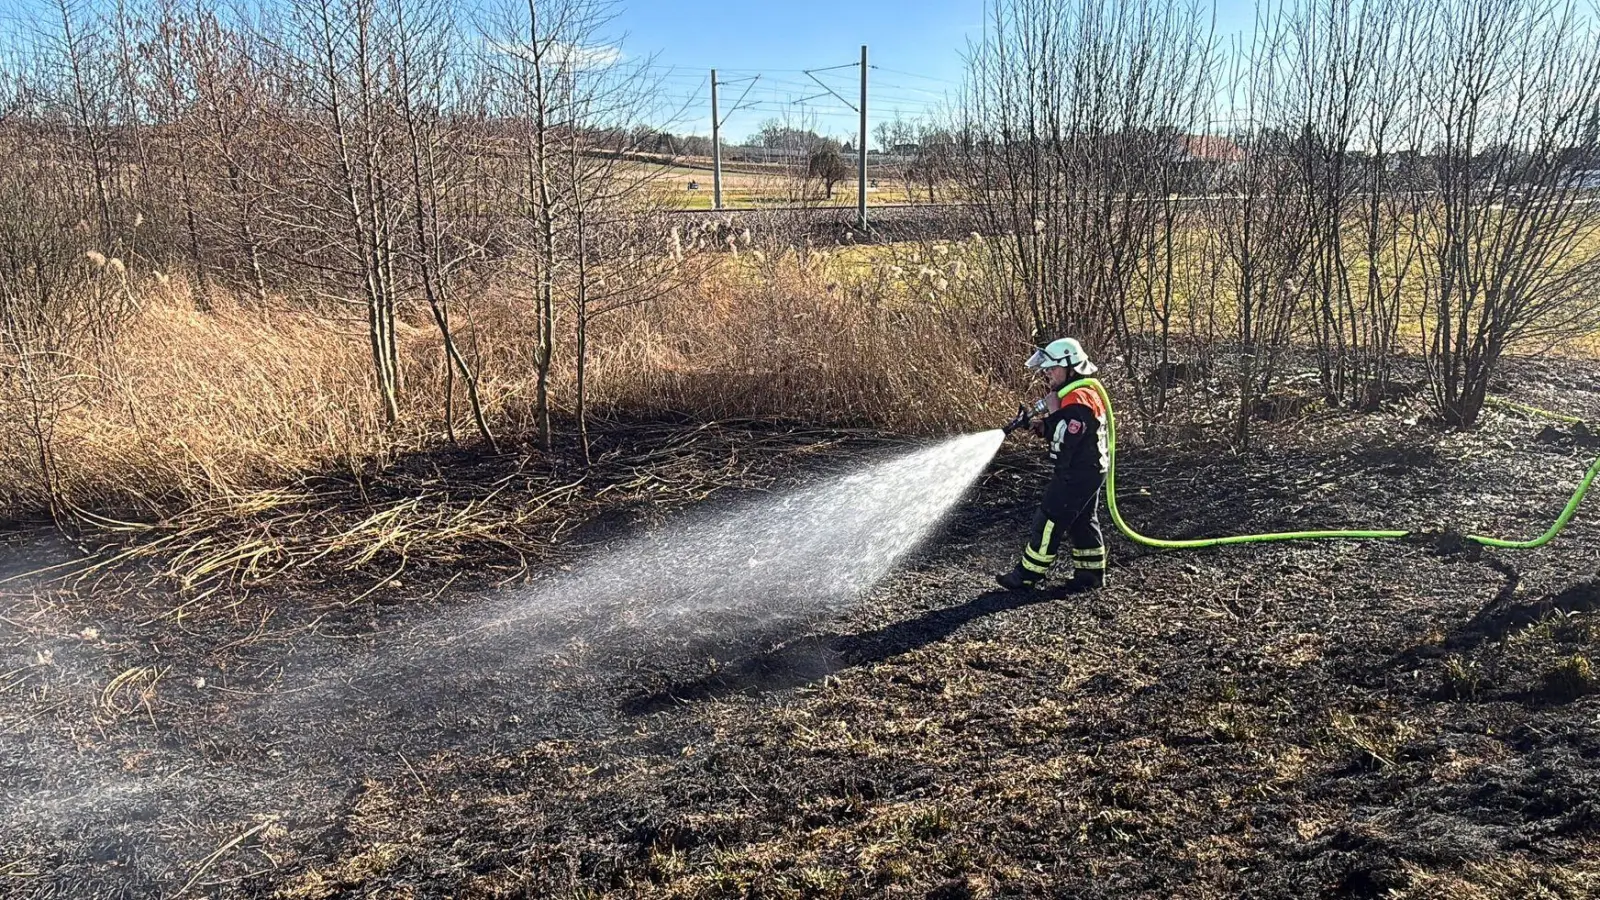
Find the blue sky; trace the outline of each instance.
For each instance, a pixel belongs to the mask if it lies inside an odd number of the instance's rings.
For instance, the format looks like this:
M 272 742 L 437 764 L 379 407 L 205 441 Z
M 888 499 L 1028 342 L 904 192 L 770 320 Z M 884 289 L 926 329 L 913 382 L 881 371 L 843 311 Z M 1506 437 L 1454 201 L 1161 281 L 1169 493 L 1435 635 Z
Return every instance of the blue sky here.
M 873 125 L 897 108 L 909 117 L 926 110 L 961 80 L 966 36 L 980 34 L 984 12 L 981 0 L 872 1 L 814 0 L 808 3 L 762 3 L 723 7 L 727 15 L 716 16 L 714 6 L 690 7 L 653 0 L 634 0 L 622 4 L 612 28 L 623 32 L 623 48 L 629 59 L 655 55 L 658 63 L 675 68 L 657 70 L 664 80 L 664 93 L 686 101 L 685 120 L 673 130 L 709 133 L 708 69 L 716 66 L 722 81 L 735 82 L 720 87 L 725 112 L 749 86 L 745 102 L 755 106 L 730 114 L 725 125 L 728 137 L 737 140 L 773 117 L 803 119 L 821 131 L 843 135 L 858 129 L 856 114 L 831 95 L 801 105 L 792 102 L 826 92 L 801 71 L 857 63 L 862 43 L 870 48 L 869 93 L 869 117 Z M 859 92 L 858 70 L 852 66 L 816 75 L 853 104 Z M 761 75 L 753 84 L 737 80 Z
M 736 82 L 720 87 L 726 139 L 738 141 L 769 119 L 787 117 L 822 132 L 848 138 L 859 128 L 856 114 L 831 95 L 801 104 L 793 102 L 825 92 L 802 71 L 856 63 L 862 43 L 869 46 L 869 130 L 898 111 L 908 119 L 926 111 L 961 81 L 968 38 L 981 36 L 985 18 L 985 0 L 815 0 L 811 2 L 691 6 L 657 0 L 621 0 L 608 30 L 632 62 L 653 56 L 667 105 L 679 114 L 672 131 L 710 134 L 708 69 L 718 67 L 720 81 Z M 1254 0 L 1217 0 L 1218 33 L 1248 29 L 1254 13 Z M 856 67 L 816 74 L 853 104 L 859 92 Z M 759 75 L 745 98 L 747 108 L 727 114 L 749 83 L 737 80 Z
M 614 0 L 611 21 L 590 39 L 597 52 L 610 56 L 609 47 L 620 46 L 624 62 L 650 62 L 660 88 L 656 125 L 679 133 L 710 134 L 708 73 L 713 66 L 719 70 L 726 141 L 738 142 L 773 118 L 852 141 L 858 126 L 857 114 L 846 104 L 855 104 L 859 90 L 856 63 L 862 43 L 869 45 L 869 134 L 878 123 L 895 117 L 914 118 L 935 108 L 963 79 L 968 40 L 981 38 L 987 13 L 985 0 L 811 0 L 804 2 L 687 5 L 659 0 Z M 0 39 L 53 28 L 59 14 L 51 11 L 52 0 L 0 0 Z M 1250 28 L 1257 0 L 1195 0 L 1205 9 L 1214 1 L 1219 36 Z M 458 0 L 464 9 L 502 6 L 508 0 Z M 116 0 L 74 0 L 77 7 L 110 9 Z M 844 99 L 827 94 L 804 70 L 832 69 L 815 74 Z M 270 5 L 274 0 L 237 0 Z

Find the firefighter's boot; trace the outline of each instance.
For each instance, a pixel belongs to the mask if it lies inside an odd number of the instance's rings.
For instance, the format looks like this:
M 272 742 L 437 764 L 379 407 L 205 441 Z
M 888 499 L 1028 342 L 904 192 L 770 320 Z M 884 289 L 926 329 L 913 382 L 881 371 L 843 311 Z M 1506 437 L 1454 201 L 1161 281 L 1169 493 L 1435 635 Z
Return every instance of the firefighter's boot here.
M 1074 571 L 1073 577 L 1063 586 L 1064 592 L 1069 595 L 1087 593 L 1096 591 L 1103 587 L 1105 582 L 1105 569 L 1097 569 L 1079 568 Z
M 1044 575 L 1031 572 L 1019 564 L 1010 571 L 996 577 L 997 582 L 1004 588 L 1011 591 L 1026 591 L 1039 586 L 1044 581 Z

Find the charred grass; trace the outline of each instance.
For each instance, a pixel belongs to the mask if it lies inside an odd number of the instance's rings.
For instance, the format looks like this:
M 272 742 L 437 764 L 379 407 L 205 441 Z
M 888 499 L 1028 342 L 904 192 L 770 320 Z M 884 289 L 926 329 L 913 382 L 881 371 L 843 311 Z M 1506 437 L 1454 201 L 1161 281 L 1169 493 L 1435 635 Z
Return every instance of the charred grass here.
M 497 657 L 440 659 L 427 682 L 373 694 L 350 712 L 310 705 L 283 722 L 262 712 L 306 665 L 364 659 L 415 623 L 471 606 L 525 563 L 497 543 L 394 579 L 381 567 L 296 563 L 299 579 L 215 578 L 202 600 L 149 586 L 161 559 L 126 560 L 98 572 L 98 594 L 21 580 L 6 589 L 8 803 L 63 794 L 50 754 L 77 771 L 107 772 L 99 799 L 0 840 L 4 890 L 26 897 L 107 895 L 577 897 L 1589 897 L 1598 890 L 1600 701 L 1594 692 L 1600 541 L 1588 508 L 1554 545 L 1525 554 L 1468 554 L 1408 543 L 1278 545 L 1188 554 L 1149 553 L 1115 540 L 1112 588 L 1092 600 L 991 592 L 989 575 L 1010 565 L 1033 495 L 1036 459 L 1003 455 L 935 542 L 853 610 L 771 634 L 737 631 L 692 644 L 666 634 L 591 639 L 547 670 L 497 669 Z M 1498 412 L 1479 435 L 1436 434 L 1403 411 L 1365 415 L 1324 412 L 1236 454 L 1209 445 L 1128 447 L 1122 461 L 1126 515 L 1163 536 L 1277 528 L 1438 522 L 1505 535 L 1537 531 L 1559 506 L 1591 451 L 1572 442 L 1537 440 L 1543 424 Z M 573 523 L 544 565 L 574 563 L 648 516 L 670 514 L 657 500 L 769 490 L 878 446 L 873 438 L 756 426 L 716 431 L 681 422 L 640 430 L 661 453 L 642 462 L 623 454 L 552 506 Z M 441 466 L 463 498 L 516 472 L 514 462 L 417 459 L 362 488 L 380 509 L 387 489 L 412 494 Z M 1591 418 L 1600 400 L 1555 364 L 1527 372 L 1530 403 L 1549 388 Z M 506 495 L 538 496 L 527 472 L 507 482 Z M 626 501 L 617 513 L 578 501 L 591 495 Z M 452 666 L 485 669 L 460 683 Z

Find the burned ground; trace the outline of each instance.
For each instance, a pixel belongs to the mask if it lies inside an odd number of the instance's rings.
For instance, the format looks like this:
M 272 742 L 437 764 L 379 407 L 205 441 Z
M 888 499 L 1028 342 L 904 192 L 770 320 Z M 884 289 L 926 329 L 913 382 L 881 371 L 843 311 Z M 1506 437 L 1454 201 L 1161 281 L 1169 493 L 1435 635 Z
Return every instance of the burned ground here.
M 0 598 L 0 895 L 21 897 L 268 896 L 843 897 L 1586 897 L 1600 895 L 1600 611 L 1600 520 L 1592 497 L 1564 536 L 1537 552 L 1442 552 L 1437 542 L 1295 543 L 1184 553 L 1151 552 L 1114 539 L 1112 587 L 1092 600 L 993 592 L 991 576 L 1013 562 L 1039 466 L 1032 448 L 1004 454 L 933 540 L 858 603 L 831 609 L 707 608 L 668 620 L 577 596 L 511 629 L 497 627 L 535 589 L 501 583 L 522 563 L 412 569 L 404 579 L 328 574 L 311 565 L 258 586 L 228 580 L 212 592 L 177 593 L 139 561 L 82 581 L 10 580 Z M 1173 451 L 1127 445 L 1120 461 L 1124 514 L 1150 533 L 1172 537 L 1317 526 L 1460 528 L 1519 538 L 1542 530 L 1593 455 L 1582 434 L 1500 412 L 1477 434 L 1438 433 L 1404 408 L 1369 415 L 1320 413 L 1235 455 L 1202 440 Z M 761 489 L 893 448 L 818 434 L 763 439 L 775 465 Z M 614 508 L 585 507 L 588 524 L 537 566 L 603 564 L 607 536 L 626 535 L 652 507 L 645 487 Z M 1600 395 L 1580 371 L 1532 366 L 1521 399 L 1600 419 Z M 735 442 L 682 443 L 696 472 L 762 469 L 761 455 Z M 71 552 L 31 538 L 0 578 Z M 649 478 L 644 463 L 617 484 Z

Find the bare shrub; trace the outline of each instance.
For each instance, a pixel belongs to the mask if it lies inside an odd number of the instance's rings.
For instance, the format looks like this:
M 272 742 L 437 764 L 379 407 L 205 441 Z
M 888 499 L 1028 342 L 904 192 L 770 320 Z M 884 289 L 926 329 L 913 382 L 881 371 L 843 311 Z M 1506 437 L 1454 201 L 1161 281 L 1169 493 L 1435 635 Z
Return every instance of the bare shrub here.
M 89 367 L 86 357 L 63 357 L 58 376 L 79 387 L 53 407 L 51 469 L 53 489 L 76 505 L 119 514 L 162 517 L 194 502 L 276 486 L 316 469 L 365 470 L 385 459 L 389 446 L 363 398 L 372 387 L 356 353 L 360 336 L 343 333 L 322 316 L 244 309 L 220 293 L 211 312 L 198 313 L 185 284 L 149 279 L 135 286 L 142 300 L 138 311 L 120 325 L 118 341 L 104 368 Z M 13 515 L 47 507 L 43 489 L 25 470 L 0 476 L 0 491 Z M 7 390 L 0 403 L 8 421 L 35 401 Z M 96 372 L 106 373 L 105 383 L 94 390 Z
M 1422 151 L 1423 80 L 1413 68 L 1429 30 L 1421 27 L 1422 6 L 1412 0 L 1379 0 L 1358 5 L 1331 0 L 1310 0 L 1293 11 L 1285 54 L 1287 104 L 1282 111 L 1299 168 L 1308 246 L 1304 281 L 1311 335 L 1316 347 L 1323 393 L 1331 401 L 1372 409 L 1388 390 L 1405 306 L 1404 286 L 1416 276 L 1418 247 L 1407 227 L 1417 204 L 1414 161 Z
M 59 462 L 66 442 L 60 424 L 63 418 L 94 398 L 103 397 L 116 378 L 116 344 L 135 308 L 124 261 L 91 248 L 94 229 L 85 221 L 69 225 L 84 208 L 81 198 L 40 167 L 0 176 L 0 410 L 0 438 L 15 481 L 2 494 L 7 503 L 48 510 L 54 518 L 68 518 L 74 499 Z
M 1011 311 L 1021 329 L 1036 342 L 1070 331 L 1101 351 L 1119 330 L 1125 337 L 1133 326 L 1122 315 L 1151 256 L 1149 250 L 1177 225 L 1171 209 L 1156 199 L 1178 190 L 1177 139 L 1196 123 L 1209 92 L 1213 47 L 1199 10 L 1176 3 L 1075 2 L 1071 0 L 1010 0 L 994 5 L 985 39 L 973 48 L 969 80 L 955 129 L 962 149 L 957 173 L 972 204 L 975 231 L 993 237 L 993 257 L 1001 275 L 986 285 L 998 305 Z
M 639 308 L 607 324 L 607 356 L 594 373 L 596 397 L 615 409 L 672 410 L 707 418 L 732 417 L 814 422 L 931 434 L 995 426 L 1009 410 L 1020 384 L 1003 382 L 987 373 L 981 358 L 1010 332 L 1005 320 L 988 316 L 948 295 L 932 298 L 855 284 L 848 270 L 827 252 L 787 252 L 753 261 L 749 268 L 724 268 L 658 303 Z
M 1504 356 L 1516 348 L 1559 342 L 1593 330 L 1600 321 L 1600 212 L 1587 179 L 1600 161 L 1600 30 L 1578 4 L 1548 0 L 1496 0 L 1486 3 L 1451 3 L 1434 6 L 1425 31 L 1437 36 L 1419 67 L 1426 112 L 1424 131 L 1439 189 L 1418 205 L 1413 227 L 1422 245 L 1421 318 L 1434 406 L 1448 425 L 1474 426 Z

